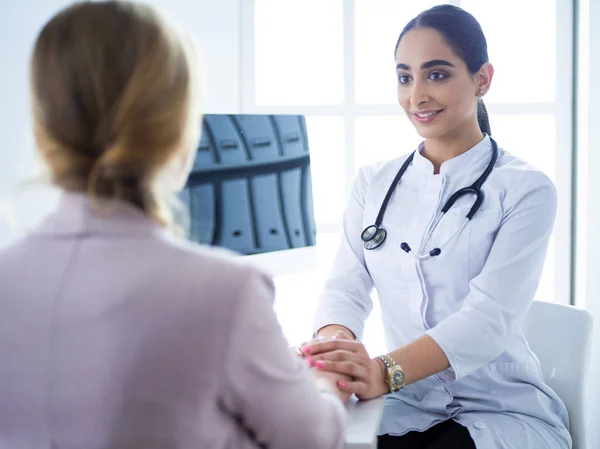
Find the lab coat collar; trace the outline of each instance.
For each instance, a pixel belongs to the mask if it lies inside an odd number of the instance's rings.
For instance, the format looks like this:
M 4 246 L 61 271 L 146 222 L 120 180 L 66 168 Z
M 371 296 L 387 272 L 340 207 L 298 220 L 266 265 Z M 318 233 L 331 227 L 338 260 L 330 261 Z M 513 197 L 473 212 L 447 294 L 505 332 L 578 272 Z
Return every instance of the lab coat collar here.
M 113 202 L 109 203 L 91 200 L 85 193 L 77 193 L 63 192 L 55 210 L 43 220 L 41 224 L 33 234 L 58 237 L 99 235 L 110 236 L 124 236 L 129 235 L 144 236 L 165 234 L 169 232 L 136 207 L 123 202 Z
M 460 155 L 449 160 L 443 163 L 440 168 L 440 174 L 447 176 L 451 176 L 473 168 L 473 165 L 483 160 L 489 161 L 491 154 L 491 143 L 489 135 L 485 134 L 483 139 L 473 147 Z M 432 175 L 434 168 L 432 163 L 421 154 L 424 147 L 424 142 L 422 142 L 415 154 L 413 163 L 417 169 L 426 174 Z

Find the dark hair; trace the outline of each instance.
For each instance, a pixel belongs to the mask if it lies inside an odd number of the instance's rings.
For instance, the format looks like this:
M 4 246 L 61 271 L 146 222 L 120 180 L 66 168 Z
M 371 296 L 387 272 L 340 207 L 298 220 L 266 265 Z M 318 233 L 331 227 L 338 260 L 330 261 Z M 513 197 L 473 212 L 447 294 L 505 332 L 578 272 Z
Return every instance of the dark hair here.
M 475 74 L 484 63 L 488 62 L 487 42 L 481 27 L 477 20 L 469 13 L 461 8 L 451 5 L 437 5 L 422 12 L 410 21 L 403 29 L 396 44 L 394 56 L 404 35 L 409 31 L 416 28 L 432 28 L 439 32 L 457 55 L 465 62 L 470 73 Z M 478 123 L 482 132 L 491 135 L 491 129 L 487 111 L 482 99 L 479 97 L 477 112 Z

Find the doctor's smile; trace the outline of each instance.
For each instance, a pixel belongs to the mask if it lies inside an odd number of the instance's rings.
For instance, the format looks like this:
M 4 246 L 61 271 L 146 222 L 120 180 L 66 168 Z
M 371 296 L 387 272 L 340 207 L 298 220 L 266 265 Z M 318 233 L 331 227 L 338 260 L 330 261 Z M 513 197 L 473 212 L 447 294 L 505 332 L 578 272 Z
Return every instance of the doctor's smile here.
M 439 114 L 443 112 L 443 108 L 439 110 L 430 110 L 422 111 L 416 112 L 418 111 L 412 111 L 411 113 L 416 120 L 422 123 L 429 123 L 433 121 Z

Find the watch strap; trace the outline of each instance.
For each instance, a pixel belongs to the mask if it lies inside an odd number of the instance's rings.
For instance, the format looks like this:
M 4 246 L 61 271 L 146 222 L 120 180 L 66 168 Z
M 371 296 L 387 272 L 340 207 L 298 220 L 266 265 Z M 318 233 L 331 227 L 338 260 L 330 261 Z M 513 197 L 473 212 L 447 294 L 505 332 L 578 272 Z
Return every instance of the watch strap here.
M 402 369 L 399 364 L 395 362 L 393 358 L 386 354 L 376 357 L 383 362 L 386 367 L 386 378 L 385 380 L 389 388 L 390 393 L 394 393 L 404 387 L 404 374 Z M 393 385 L 392 376 L 395 371 L 400 371 L 402 381 L 400 385 Z

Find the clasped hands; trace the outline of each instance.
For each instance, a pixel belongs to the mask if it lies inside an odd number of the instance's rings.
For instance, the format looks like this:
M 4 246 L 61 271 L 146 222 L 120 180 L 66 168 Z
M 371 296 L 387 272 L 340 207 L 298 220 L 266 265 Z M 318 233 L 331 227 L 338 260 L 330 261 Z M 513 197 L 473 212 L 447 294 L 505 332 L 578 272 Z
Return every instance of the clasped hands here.
M 301 346 L 302 355 L 314 370 L 316 375 L 334 381 L 341 395 L 342 400 L 347 400 L 353 393 L 361 400 L 371 399 L 384 395 L 390 391 L 386 382 L 386 368 L 382 361 L 370 358 L 363 344 L 354 340 L 339 330 L 333 337 L 329 338 L 319 336 Z

